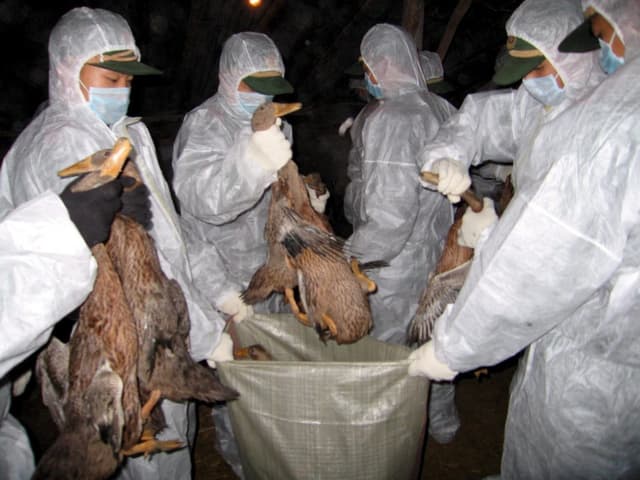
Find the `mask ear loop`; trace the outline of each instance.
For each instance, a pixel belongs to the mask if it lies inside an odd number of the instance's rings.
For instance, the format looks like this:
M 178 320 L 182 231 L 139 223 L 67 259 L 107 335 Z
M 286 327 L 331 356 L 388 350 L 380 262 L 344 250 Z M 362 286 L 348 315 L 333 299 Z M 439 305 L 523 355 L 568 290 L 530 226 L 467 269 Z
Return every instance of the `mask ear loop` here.
M 371 68 L 367 63 L 361 55 L 358 60 L 365 66 L 368 71 L 365 71 L 365 76 L 366 74 L 369 78 L 369 79 L 372 84 L 380 86 L 380 84 L 379 80 Z M 375 83 L 374 83 L 372 78 L 371 77 L 372 75 L 375 79 Z
M 81 79 L 78 79 L 79 83 L 81 87 L 81 91 L 83 88 L 86 92 L 87 97 L 85 100 L 83 94 L 83 100 L 84 98 L 85 102 L 88 102 L 90 97 L 90 92 L 88 87 L 83 83 Z

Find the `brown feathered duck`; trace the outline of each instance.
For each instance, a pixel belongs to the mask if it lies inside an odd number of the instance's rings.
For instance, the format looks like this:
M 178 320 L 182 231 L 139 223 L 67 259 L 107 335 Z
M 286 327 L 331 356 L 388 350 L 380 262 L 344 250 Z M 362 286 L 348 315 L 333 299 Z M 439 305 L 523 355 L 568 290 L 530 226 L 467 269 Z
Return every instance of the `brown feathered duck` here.
M 430 273 L 426 286 L 420 298 L 417 311 L 409 325 L 407 333 L 407 345 L 417 344 L 421 345 L 427 342 L 431 337 L 436 320 L 441 316 L 447 305 L 455 303 L 458 294 L 463 285 L 471 265 L 474 250 L 458 244 L 458 231 L 462 224 L 462 216 L 468 207 L 477 212 L 483 209 L 482 199 L 478 198 L 470 188 L 462 196 L 464 201 L 456 210 L 454 221 L 447 234 L 443 251 L 434 271 Z M 497 207 L 498 214 L 502 213 L 508 204 L 513 194 L 513 188 L 508 177 Z M 429 172 L 423 172 L 423 178 L 427 181 L 437 184 L 438 178 Z
M 168 279 L 162 271 L 153 241 L 144 228 L 131 218 L 118 214 L 114 220 L 108 242 L 91 247 L 98 266 L 98 271 L 94 289 L 80 309 L 79 320 L 67 346 L 54 339 L 38 358 L 37 367 L 43 398 L 61 432 L 59 436 L 37 465 L 36 478 L 69 478 L 69 472 L 80 472 L 72 478 L 102 479 L 110 477 L 127 455 L 148 454 L 183 447 L 179 441 L 157 441 L 153 436 L 165 426 L 161 411 L 153 407 L 163 398 L 179 401 L 195 399 L 209 402 L 237 398 L 237 393 L 219 382 L 213 371 L 193 361 L 188 352 L 189 318 L 185 299 L 177 282 Z M 135 179 L 137 183 L 127 188 L 135 188 L 141 180 L 133 162 L 127 160 L 131 147 L 128 139 L 119 139 L 111 151 L 101 151 L 60 172 L 61 176 L 85 174 L 72 188 L 85 191 L 114 179 L 121 173 Z
M 326 217 L 313 209 L 310 202 L 308 192 L 293 160 L 289 160 L 279 171 L 277 180 L 271 185 L 271 199 L 265 231 L 268 248 L 267 261 L 253 276 L 242 298 L 250 305 L 266 299 L 273 292 L 283 293 L 297 318 L 304 324 L 315 328 L 323 341 L 333 339 L 339 344 L 355 342 L 368 333 L 372 326 L 371 313 L 367 296 L 376 289 L 375 283 L 363 274 L 360 266 L 356 259 L 349 260 L 345 254 L 343 244 L 334 234 Z M 252 120 L 253 131 L 266 130 L 275 123 L 277 117 L 300 108 L 300 104 L 280 104 L 269 102 L 257 109 Z M 297 286 L 302 308 L 298 304 L 294 292 Z

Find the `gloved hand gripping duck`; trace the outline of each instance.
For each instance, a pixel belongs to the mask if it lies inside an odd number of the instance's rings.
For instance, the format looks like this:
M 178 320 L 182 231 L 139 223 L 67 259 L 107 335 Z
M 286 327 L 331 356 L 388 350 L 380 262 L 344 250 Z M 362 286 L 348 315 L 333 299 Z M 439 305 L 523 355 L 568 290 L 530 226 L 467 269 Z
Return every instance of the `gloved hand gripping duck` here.
M 188 352 L 189 320 L 185 301 L 178 283 L 164 276 L 151 238 L 140 224 L 123 214 L 118 214 L 113 222 L 108 243 L 92 246 L 92 252 L 99 266 L 94 289 L 80 309 L 78 323 L 67 347 L 54 339 L 38 360 L 38 375 L 41 380 L 44 400 L 62 433 L 40 462 L 35 477 L 56 478 L 67 475 L 76 478 L 108 478 L 117 468 L 124 456 L 180 448 L 180 442 L 155 440 L 154 436 L 164 425 L 161 411 L 153 408 L 162 396 L 178 402 L 192 398 L 210 401 L 236 398 L 237 393 L 221 385 L 213 373 L 192 360 Z M 72 187 L 77 190 L 89 190 L 119 176 L 131 148 L 127 139 L 120 139 L 111 151 L 102 151 L 59 173 L 64 177 L 89 172 Z M 140 177 L 133 163 L 129 161 L 124 168 L 124 175 L 134 178 L 137 182 L 128 189 L 140 187 Z
M 297 317 L 305 325 L 315 327 L 322 340 L 333 339 L 339 344 L 355 342 L 368 333 L 372 325 L 371 312 L 366 294 L 375 291 L 376 285 L 363 274 L 356 259 L 348 261 L 344 254 L 342 242 L 334 236 L 327 219 L 312 208 L 307 189 L 295 163 L 290 159 L 278 172 L 278 178 L 271 186 L 271 200 L 265 231 L 269 251 L 266 263 L 255 272 L 247 289 L 243 294 L 243 300 L 249 304 L 254 304 L 266 298 L 273 292 L 283 293 Z M 256 132 L 269 128 L 276 122 L 277 117 L 298 109 L 301 104 L 287 104 L 266 103 L 257 110 L 252 120 L 252 127 Z M 297 285 L 304 311 L 300 309 L 294 296 L 294 289 Z
M 420 298 L 418 308 L 408 328 L 407 337 L 407 345 L 416 344 L 421 345 L 430 340 L 436 320 L 441 316 L 447 305 L 455 303 L 458 294 L 463 285 L 469 270 L 474 252 L 474 247 L 471 243 L 462 241 L 460 233 L 464 218 L 469 216 L 468 211 L 478 214 L 484 210 L 488 211 L 487 199 L 479 199 L 472 190 L 468 189 L 461 196 L 466 202 L 457 207 L 454 222 L 449 229 L 442 254 L 435 269 L 429 276 L 427 284 Z M 499 211 L 503 212 L 514 193 L 508 176 L 499 204 Z M 422 179 L 435 184 L 439 183 L 437 175 L 430 172 L 422 172 Z

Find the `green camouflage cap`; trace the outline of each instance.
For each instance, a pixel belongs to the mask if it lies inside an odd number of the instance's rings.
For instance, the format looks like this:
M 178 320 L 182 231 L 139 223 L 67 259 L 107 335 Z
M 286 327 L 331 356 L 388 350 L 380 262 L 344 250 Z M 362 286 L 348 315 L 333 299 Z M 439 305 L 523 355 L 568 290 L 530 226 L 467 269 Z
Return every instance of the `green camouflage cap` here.
M 500 65 L 496 70 L 492 81 L 499 85 L 508 85 L 517 82 L 525 76 L 532 70 L 545 60 L 546 57 L 534 46 L 519 37 L 509 36 L 506 45 L 507 53 L 503 58 Z
M 137 75 L 154 75 L 163 74 L 160 70 L 138 61 L 138 58 L 133 50 L 117 50 L 103 53 L 92 58 L 85 63 L 90 65 L 114 71 L 120 73 L 136 76 Z
M 294 91 L 293 86 L 286 80 L 282 76 L 280 72 L 276 71 L 266 71 L 262 72 L 257 72 L 242 79 L 253 91 L 266 95 L 274 95 L 290 93 Z
M 595 50 L 600 48 L 598 40 L 593 34 L 591 28 L 591 16 L 597 12 L 590 6 L 585 12 L 586 20 L 569 34 L 560 44 L 558 48 L 560 52 L 568 53 L 573 52 L 581 53 Z

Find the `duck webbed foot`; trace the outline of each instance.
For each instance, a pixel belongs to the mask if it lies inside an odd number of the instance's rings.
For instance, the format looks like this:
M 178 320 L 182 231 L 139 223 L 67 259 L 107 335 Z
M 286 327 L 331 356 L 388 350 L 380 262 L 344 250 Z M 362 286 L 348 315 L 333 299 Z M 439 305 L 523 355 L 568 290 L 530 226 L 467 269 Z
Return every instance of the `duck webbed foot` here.
M 328 314 L 324 313 L 321 316 L 322 321 L 325 327 L 329 329 L 332 338 L 334 338 L 338 335 L 337 327 L 334 321 Z
M 183 448 L 185 445 L 181 441 L 173 440 L 162 441 L 155 439 L 153 431 L 145 430 L 141 438 L 141 442 L 128 449 L 122 451 L 123 456 L 133 456 L 142 454 L 146 457 L 152 454 L 160 452 L 168 452 Z
M 153 409 L 154 409 L 161 397 L 161 393 L 160 390 L 153 390 L 150 395 L 148 399 L 141 409 L 140 415 L 144 423 L 150 416 Z
M 155 439 L 156 432 L 152 429 L 146 426 L 143 431 L 140 438 L 140 442 L 128 449 L 123 450 L 122 453 L 125 456 L 133 456 L 142 454 L 146 457 L 154 453 L 161 452 L 167 452 L 179 449 L 185 447 L 184 443 L 178 440 L 174 440 L 162 441 Z M 144 423 L 149 419 L 153 410 L 161 398 L 161 390 L 153 390 L 145 404 L 141 409 L 140 416 Z
M 285 296 L 290 305 L 293 312 L 300 322 L 306 326 L 314 326 L 309 320 L 307 314 L 301 311 L 294 296 L 293 289 L 289 288 L 285 288 Z
M 374 292 L 377 288 L 376 283 L 368 277 L 361 271 L 359 263 L 357 259 L 352 257 L 350 263 L 352 271 L 362 287 L 366 291 L 370 293 Z

